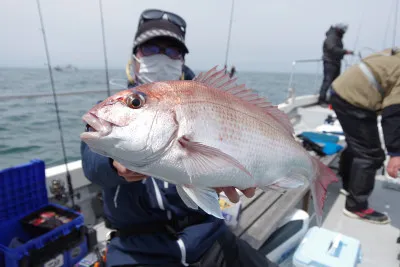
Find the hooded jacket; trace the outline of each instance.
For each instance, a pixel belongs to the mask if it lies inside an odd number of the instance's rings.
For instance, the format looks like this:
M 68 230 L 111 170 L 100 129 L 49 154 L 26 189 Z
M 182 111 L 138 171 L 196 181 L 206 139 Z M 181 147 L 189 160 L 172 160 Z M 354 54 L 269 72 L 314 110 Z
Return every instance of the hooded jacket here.
M 341 31 L 333 27 L 329 27 L 331 28 L 326 32 L 326 36 L 325 40 L 323 44 L 323 60 L 340 66 L 341 62 L 341 61 L 346 53 L 346 51 L 343 47 L 342 39 L 344 33 Z

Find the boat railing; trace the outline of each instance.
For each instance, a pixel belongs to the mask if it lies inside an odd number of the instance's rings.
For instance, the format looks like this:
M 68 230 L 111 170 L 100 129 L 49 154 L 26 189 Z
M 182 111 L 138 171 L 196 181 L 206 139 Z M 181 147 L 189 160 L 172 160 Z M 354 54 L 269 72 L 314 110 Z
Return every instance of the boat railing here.
M 294 79 L 296 71 L 296 66 L 300 63 L 318 63 L 322 61 L 322 59 L 299 59 L 301 60 L 296 60 L 292 62 L 292 69 L 290 75 L 288 87 L 288 95 L 286 100 L 285 101 L 286 103 L 293 102 L 295 97 L 296 97 L 296 92 L 294 84 Z M 317 85 L 318 78 L 319 76 L 320 64 L 316 64 L 317 68 L 315 73 L 314 84 L 313 88 L 315 89 Z

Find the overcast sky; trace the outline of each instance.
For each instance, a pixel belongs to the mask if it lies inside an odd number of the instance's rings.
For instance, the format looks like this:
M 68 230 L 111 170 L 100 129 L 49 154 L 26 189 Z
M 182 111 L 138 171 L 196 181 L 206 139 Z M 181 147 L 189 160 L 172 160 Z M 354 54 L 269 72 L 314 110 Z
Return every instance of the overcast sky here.
M 385 33 L 389 28 L 385 45 L 390 46 L 392 42 L 394 19 L 394 0 L 337 0 L 333 1 L 321 0 L 236 0 L 235 3 L 229 64 L 235 64 L 239 70 L 260 71 L 287 71 L 294 59 L 317 58 L 321 56 L 321 48 L 325 33 L 331 24 L 338 22 L 345 22 L 349 24 L 349 29 L 344 39 L 344 44 L 350 49 L 368 47 L 375 49 L 383 49 Z M 108 60 L 110 68 L 123 68 L 127 62 L 140 13 L 146 8 L 159 8 L 178 13 L 187 21 L 187 44 L 191 53 L 187 56 L 187 64 L 194 69 L 207 69 L 217 64 L 224 65 L 231 5 L 231 0 L 203 0 L 199 1 L 187 0 L 103 0 L 103 4 Z M 98 0 L 41 0 L 41 4 L 53 67 L 58 64 L 72 64 L 80 68 L 104 68 L 99 5 Z M 0 0 L 0 67 L 43 67 L 46 61 L 37 7 L 35 0 Z M 396 39 L 400 41 L 400 33 Z

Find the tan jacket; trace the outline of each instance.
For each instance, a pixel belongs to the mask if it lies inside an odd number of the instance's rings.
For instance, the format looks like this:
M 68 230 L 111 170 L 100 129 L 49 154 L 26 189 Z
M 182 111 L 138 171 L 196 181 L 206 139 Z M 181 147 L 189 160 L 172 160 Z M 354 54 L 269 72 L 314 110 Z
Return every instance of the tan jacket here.
M 378 89 L 371 85 L 369 81 L 361 70 L 358 64 L 351 66 L 332 83 L 332 87 L 337 94 L 351 104 L 361 108 L 378 111 L 393 104 L 400 104 L 400 51 L 397 51 L 395 55 L 390 56 L 390 49 L 370 55 L 362 60 L 369 69 L 377 81 L 380 85 L 384 92 L 384 97 L 381 96 Z

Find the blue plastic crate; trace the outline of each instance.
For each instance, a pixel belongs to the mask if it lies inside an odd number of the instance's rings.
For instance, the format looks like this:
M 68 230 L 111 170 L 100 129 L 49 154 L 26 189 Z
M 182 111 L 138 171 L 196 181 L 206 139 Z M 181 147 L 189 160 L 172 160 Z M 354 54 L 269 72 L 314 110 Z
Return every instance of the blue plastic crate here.
M 31 253 L 52 245 L 58 240 L 67 240 L 68 237 L 74 236 L 77 230 L 84 226 L 84 220 L 82 215 L 72 210 L 62 206 L 54 204 L 49 204 L 46 186 L 45 165 L 43 161 L 39 160 L 32 160 L 30 163 L 6 169 L 0 171 L 0 266 L 13 267 L 18 267 L 21 260 L 29 259 Z M 76 213 L 77 217 L 70 222 L 58 227 L 53 230 L 33 239 L 19 221 L 22 218 L 33 212 L 47 206 L 52 207 Z M 68 247 L 53 256 L 52 261 L 60 261 L 63 263 L 54 266 L 71 266 L 82 258 L 87 252 L 86 238 L 82 234 L 82 239 L 72 247 Z M 10 242 L 16 237 L 27 242 L 14 248 L 9 247 Z

